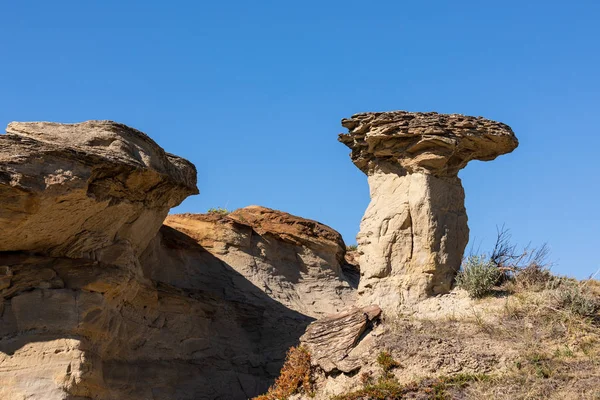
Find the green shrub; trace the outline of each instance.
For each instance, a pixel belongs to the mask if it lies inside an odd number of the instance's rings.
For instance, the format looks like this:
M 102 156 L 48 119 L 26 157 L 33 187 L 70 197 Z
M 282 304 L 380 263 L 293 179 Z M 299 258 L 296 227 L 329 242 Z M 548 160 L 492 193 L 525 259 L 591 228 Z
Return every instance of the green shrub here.
M 356 251 L 358 248 L 357 244 L 352 244 L 354 245 L 348 245 L 346 248 L 347 251 Z
M 224 216 L 228 215 L 231 212 L 224 208 L 218 207 L 216 208 L 212 208 L 208 209 L 208 214 L 210 214 Z
M 458 274 L 456 280 L 458 287 L 465 289 L 471 298 L 482 298 L 491 293 L 493 288 L 501 277 L 501 273 L 496 264 L 485 256 L 470 255 L 464 263 L 461 270 Z

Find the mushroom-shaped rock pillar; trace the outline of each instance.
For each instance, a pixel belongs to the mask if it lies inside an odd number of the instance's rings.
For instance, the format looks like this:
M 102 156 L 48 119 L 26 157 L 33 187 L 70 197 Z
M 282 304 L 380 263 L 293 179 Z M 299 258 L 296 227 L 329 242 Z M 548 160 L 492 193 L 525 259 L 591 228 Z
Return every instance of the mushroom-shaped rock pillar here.
M 395 311 L 402 303 L 410 303 L 428 296 L 449 292 L 461 262 L 469 233 L 464 202 L 464 192 L 458 173 L 470 160 L 492 160 L 517 148 L 518 141 L 510 127 L 504 124 L 479 117 L 472 117 L 455 114 L 421 113 L 394 111 L 394 112 L 362 113 L 342 120 L 342 125 L 350 131 L 346 134 L 340 134 L 339 140 L 352 149 L 351 156 L 353 163 L 368 176 L 371 201 L 363 217 L 357 238 L 360 256 L 361 279 L 359 289 L 359 304 L 379 304 L 384 311 Z

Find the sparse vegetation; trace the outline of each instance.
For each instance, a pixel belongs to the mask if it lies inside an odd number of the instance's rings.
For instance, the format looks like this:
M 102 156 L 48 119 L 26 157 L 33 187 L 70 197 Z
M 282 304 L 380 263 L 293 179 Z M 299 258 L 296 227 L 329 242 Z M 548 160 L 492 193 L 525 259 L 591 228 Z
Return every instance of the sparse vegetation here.
M 583 317 L 598 318 L 598 313 L 600 310 L 600 303 L 598 298 L 586 287 L 585 283 L 570 281 L 562 284 L 552 292 L 557 302 L 557 306 L 574 314 Z
M 540 291 L 546 289 L 548 286 L 555 278 L 551 273 L 549 269 L 536 263 L 532 263 L 520 269 L 514 274 L 514 282 L 518 289 L 533 291 Z
M 448 400 L 454 398 L 454 391 L 464 388 L 473 382 L 482 382 L 490 380 L 490 376 L 483 374 L 458 374 L 453 376 L 445 376 L 434 378 L 428 378 L 415 382 L 403 385 L 394 379 L 380 379 L 376 384 L 368 384 L 362 389 L 349 393 L 333 397 L 334 400 L 365 400 L 369 399 L 386 400 L 398 400 L 408 398 L 418 398 L 438 400 Z
M 464 262 L 456 280 L 458 286 L 467 290 L 471 298 L 481 298 L 493 293 L 495 286 L 505 283 L 509 283 L 512 290 L 528 290 L 539 291 L 545 289 L 554 279 L 549 269 L 550 265 L 547 261 L 549 250 L 545 244 L 538 248 L 533 248 L 528 245 L 521 251 L 517 251 L 517 246 L 511 243 L 511 236 L 508 229 L 503 226 L 498 228 L 496 242 L 489 256 L 485 255 L 470 254 Z
M 400 367 L 400 363 L 395 360 L 390 352 L 386 351 L 381 351 L 378 355 L 376 361 L 382 371 L 381 375 L 375 380 L 371 372 L 366 372 L 361 374 L 360 378 L 363 388 L 359 390 L 333 397 L 334 400 L 360 400 L 371 399 L 392 400 L 410 398 L 423 398 L 440 400 L 453 398 L 453 394 L 456 389 L 463 388 L 472 382 L 487 381 L 490 377 L 484 374 L 475 374 L 461 373 L 451 376 L 443 376 L 432 378 L 427 378 L 406 384 L 400 383 L 391 372 L 395 368 Z
M 335 397 L 333 399 L 340 400 L 371 399 L 402 399 L 407 392 L 406 388 L 398 382 L 391 371 L 401 365 L 393 358 L 391 353 L 387 351 L 381 351 L 375 360 L 381 369 L 381 374 L 376 380 L 371 372 L 366 372 L 360 375 L 360 379 L 363 386 L 362 390 Z
M 231 212 L 225 208 L 218 207 L 216 208 L 212 208 L 208 209 L 207 213 L 210 214 L 224 216 L 228 215 Z
M 491 293 L 493 288 L 498 282 L 501 276 L 500 271 L 495 263 L 484 255 L 480 256 L 476 255 L 470 255 L 467 259 L 457 276 L 456 280 L 458 287 L 465 289 L 472 298 L 482 298 Z
M 385 376 L 389 375 L 391 370 L 400 366 L 400 365 L 392 356 L 389 352 L 385 351 L 381 351 L 378 355 L 377 362 L 382 369 Z
M 407 313 L 386 321 L 389 325 L 379 344 L 393 354 L 403 353 L 402 363 L 406 367 L 393 373 L 398 382 L 391 391 L 389 379 L 384 386 L 377 380 L 372 380 L 360 390 L 337 398 L 341 400 L 353 400 L 373 398 L 471 399 L 494 398 L 500 400 L 549 398 L 554 399 L 600 399 L 600 282 L 592 280 L 582 281 L 552 275 L 546 268 L 530 264 L 513 272 L 509 280 L 499 283 L 494 290 L 500 295 L 485 299 L 459 301 L 460 297 L 453 294 L 445 299 L 429 300 L 430 305 L 422 308 L 423 314 Z M 415 375 L 421 379 L 418 384 L 406 385 L 407 379 L 414 379 Z M 410 365 L 418 365 L 422 375 Z M 479 371 L 490 371 L 480 376 Z M 436 374 L 443 376 L 436 381 Z
M 275 383 L 271 386 L 266 394 L 254 398 L 254 400 L 286 400 L 291 396 L 300 393 L 306 394 L 311 397 L 313 390 L 313 372 L 311 364 L 311 358 L 308 350 L 301 346 L 296 347 L 291 347 L 288 351 L 285 362 Z
M 360 389 L 335 396 L 333 400 L 402 399 L 469 399 L 492 398 L 503 400 L 518 398 L 580 398 L 600 399 L 600 332 L 600 282 L 592 280 L 582 281 L 553 275 L 544 259 L 546 251 L 524 251 L 515 256 L 514 245 L 496 245 L 492 256 L 472 255 L 467 258 L 457 279 L 458 285 L 466 290 L 474 301 L 462 295 L 431 299 L 431 304 L 423 308 L 423 314 L 402 313 L 384 320 L 385 333 L 377 338 L 377 348 L 384 349 L 366 364 L 370 367 L 359 372 L 353 382 L 361 384 Z M 261 400 L 285 399 L 274 394 Z M 402 354 L 402 365 L 393 357 Z M 486 299 L 481 299 L 492 293 L 499 295 Z M 501 242 L 507 237 L 500 232 Z
M 358 249 L 358 245 L 356 244 L 352 244 L 354 245 L 350 245 L 346 246 L 346 250 L 349 251 L 356 251 Z
M 340 395 L 333 397 L 333 400 L 355 400 L 372 399 L 391 400 L 404 398 L 409 391 L 406 387 L 395 380 L 380 380 L 375 383 L 369 383 L 362 389 L 349 393 Z

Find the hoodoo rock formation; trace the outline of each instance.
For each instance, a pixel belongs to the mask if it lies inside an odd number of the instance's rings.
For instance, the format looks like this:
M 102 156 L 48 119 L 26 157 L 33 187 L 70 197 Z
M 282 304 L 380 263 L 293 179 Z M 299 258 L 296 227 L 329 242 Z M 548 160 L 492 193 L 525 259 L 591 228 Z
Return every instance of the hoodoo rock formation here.
M 359 305 L 379 304 L 384 311 L 396 309 L 401 303 L 414 301 L 423 297 L 448 292 L 459 268 L 468 237 L 467 217 L 464 202 L 464 191 L 457 173 L 471 160 L 492 160 L 517 148 L 518 142 L 510 126 L 479 117 L 472 117 L 455 114 L 421 113 L 396 111 L 357 114 L 341 122 L 350 132 L 339 136 L 339 140 L 351 149 L 351 158 L 355 165 L 368 176 L 371 201 L 361 221 L 360 232 L 357 238 L 360 256 L 361 277 L 359 289 Z
M 265 391 L 278 373 L 289 347 L 296 344 L 313 317 L 338 310 L 354 302 L 353 282 L 343 272 L 344 245 L 339 234 L 321 224 L 259 207 L 242 209 L 227 216 L 173 216 L 162 226 L 169 209 L 196 192 L 196 168 L 189 162 L 167 153 L 142 132 L 110 121 L 91 121 L 78 124 L 12 123 L 0 138 L 0 400 L 111 399 L 246 399 Z

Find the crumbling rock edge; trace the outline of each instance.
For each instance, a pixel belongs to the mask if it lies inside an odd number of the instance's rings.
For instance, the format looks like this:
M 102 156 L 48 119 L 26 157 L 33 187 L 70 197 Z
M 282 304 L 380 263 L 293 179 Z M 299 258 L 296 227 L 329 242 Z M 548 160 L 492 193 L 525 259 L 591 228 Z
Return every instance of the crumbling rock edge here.
M 311 355 L 311 363 L 327 374 L 339 372 L 351 373 L 360 368 L 361 364 L 360 358 L 355 357 L 352 352 L 357 346 L 361 340 L 373 327 L 381 315 L 381 310 L 376 304 L 362 308 L 354 307 L 339 313 L 330 315 L 311 323 L 306 330 L 305 334 L 300 338 L 301 345 L 308 349 Z

